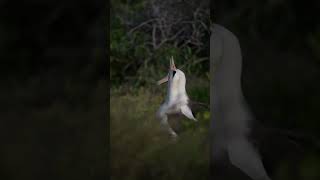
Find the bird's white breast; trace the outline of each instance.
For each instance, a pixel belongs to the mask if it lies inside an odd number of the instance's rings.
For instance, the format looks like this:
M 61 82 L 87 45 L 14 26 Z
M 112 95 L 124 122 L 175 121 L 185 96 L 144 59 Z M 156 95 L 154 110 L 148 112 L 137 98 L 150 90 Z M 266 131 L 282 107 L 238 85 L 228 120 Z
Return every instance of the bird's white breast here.
M 167 104 L 172 105 L 184 105 L 188 103 L 188 98 L 185 87 L 186 83 L 186 79 L 184 74 L 181 70 L 177 69 L 176 72 L 176 74 L 173 79 L 169 82 L 168 87 Z

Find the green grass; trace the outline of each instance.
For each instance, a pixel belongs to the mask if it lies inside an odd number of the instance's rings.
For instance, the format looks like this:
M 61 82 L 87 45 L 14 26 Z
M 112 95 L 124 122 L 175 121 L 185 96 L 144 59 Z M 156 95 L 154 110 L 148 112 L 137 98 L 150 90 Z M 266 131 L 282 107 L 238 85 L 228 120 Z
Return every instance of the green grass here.
M 209 179 L 209 149 L 207 140 L 210 117 L 210 113 L 208 109 L 193 110 L 198 122 L 198 124 L 188 119 L 179 117 L 175 119 L 169 119 L 170 124 L 178 132 L 179 136 L 178 141 L 173 141 L 165 130 L 161 128 L 159 121 L 155 117 L 156 112 L 164 99 L 166 91 L 166 86 L 153 86 L 141 88 L 129 88 L 124 86 L 111 89 L 110 109 L 111 115 L 110 137 L 111 159 L 111 179 L 116 180 L 140 180 L 144 179 L 161 180 L 175 179 L 176 180 L 194 180 Z M 319 179 L 319 157 L 316 152 L 311 152 L 308 156 L 302 157 L 297 163 L 296 160 L 286 159 L 274 170 L 273 177 L 276 179 Z M 188 78 L 187 91 L 191 100 L 200 102 L 209 103 L 209 83 L 205 80 Z
M 198 125 L 187 119 L 179 119 L 177 124 L 181 124 L 182 129 L 179 133 L 179 137 L 177 141 L 173 141 L 161 127 L 159 121 L 155 118 L 155 114 L 160 105 L 163 100 L 163 92 L 153 92 L 152 90 L 142 88 L 133 92 L 127 91 L 124 93 L 112 89 L 110 103 L 111 120 L 110 124 L 111 170 L 111 178 L 115 180 L 129 179 L 132 180 L 151 179 L 155 180 L 166 179 L 186 180 L 191 179 L 208 179 L 209 159 L 208 145 L 206 140 L 209 118 L 208 110 L 199 111 L 195 117 L 199 120 Z

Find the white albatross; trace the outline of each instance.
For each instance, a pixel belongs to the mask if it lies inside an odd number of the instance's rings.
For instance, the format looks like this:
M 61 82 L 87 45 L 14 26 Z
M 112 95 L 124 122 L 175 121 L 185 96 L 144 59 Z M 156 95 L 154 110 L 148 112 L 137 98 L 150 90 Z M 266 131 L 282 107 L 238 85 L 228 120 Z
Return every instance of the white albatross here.
M 185 86 L 186 84 L 186 78 L 184 72 L 179 69 L 176 68 L 174 62 L 173 57 L 171 57 L 170 62 L 169 74 L 162 79 L 157 82 L 158 86 L 166 82 L 168 82 L 168 90 L 166 98 L 164 102 L 160 107 L 157 113 L 157 117 L 160 121 L 161 124 L 167 128 L 169 132 L 173 137 L 177 137 L 177 136 L 176 132 L 172 129 L 168 123 L 168 115 L 171 114 L 177 114 L 181 113 L 186 116 L 186 117 L 195 121 L 197 121 L 188 105 L 189 98 L 188 97 Z

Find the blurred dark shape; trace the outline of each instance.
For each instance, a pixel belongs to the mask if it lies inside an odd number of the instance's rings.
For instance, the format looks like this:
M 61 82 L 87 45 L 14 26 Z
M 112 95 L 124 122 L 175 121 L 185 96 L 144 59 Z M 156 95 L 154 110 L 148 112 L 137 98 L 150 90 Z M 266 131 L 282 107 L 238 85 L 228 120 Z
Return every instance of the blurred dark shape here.
M 270 180 L 269 176 L 266 171 L 262 162 L 262 158 L 259 153 L 253 142 L 249 139 L 249 135 L 252 134 L 253 128 L 252 123 L 256 120 L 252 113 L 250 108 L 247 104 L 242 92 L 241 82 L 242 66 L 242 57 L 240 45 L 238 39 L 232 32 L 217 24 L 213 24 L 212 34 L 210 40 L 210 46 L 211 52 L 210 56 L 211 66 L 211 81 L 210 100 L 211 104 L 210 109 L 212 114 L 211 119 L 210 131 L 212 158 L 213 164 L 225 163 L 229 158 L 229 163 L 238 168 L 245 174 L 254 180 Z M 217 178 L 215 174 L 213 172 L 213 178 Z M 230 172 L 224 171 L 227 176 Z M 222 158 L 226 155 L 227 153 L 227 158 Z M 214 167 L 213 171 L 217 172 Z M 224 169 L 220 169 L 217 171 L 221 171 Z
M 316 141 L 320 138 L 319 129 L 319 116 L 318 109 L 320 101 L 320 89 L 319 82 L 320 78 L 319 49 L 319 24 L 316 15 L 320 6 L 319 1 L 310 1 L 306 2 L 298 1 L 241 1 L 229 0 L 227 1 L 215 1 L 215 7 L 212 11 L 213 21 L 223 25 L 236 34 L 241 44 L 243 55 L 243 73 L 242 78 L 243 92 L 255 116 L 267 129 L 273 127 L 278 130 L 272 131 L 261 137 L 262 154 L 266 157 L 264 161 L 268 172 L 276 164 L 280 165 L 271 173 L 280 176 L 278 170 L 282 168 L 284 173 L 281 179 L 311 179 L 320 175 L 316 173 L 319 168 L 319 146 Z M 314 176 L 311 171 L 303 174 L 303 170 L 311 166 L 315 169 Z M 309 156 L 313 157 L 313 161 L 303 164 Z M 259 128 L 253 133 L 267 132 Z M 284 129 L 289 129 L 288 133 L 279 133 Z M 279 147 L 279 151 L 271 150 L 274 146 Z M 299 146 L 294 145 L 295 140 L 301 142 Z M 286 173 L 291 173 L 288 177 L 284 177 Z M 280 158 L 287 159 L 280 162 Z M 305 178 L 306 174 L 311 177 Z
M 105 2 L 93 1 L 88 2 L 76 1 L 52 1 L 46 2 L 40 1 L 16 2 L 5 0 L 0 3 L 0 32 L 1 38 L 0 42 L 1 74 L 2 86 L 0 90 L 1 108 L 1 115 L 0 134 L 2 145 L 0 154 L 1 162 L 1 179 L 94 179 L 106 177 L 106 138 L 106 108 L 108 90 L 105 82 L 107 66 L 104 59 L 106 49 L 106 31 Z

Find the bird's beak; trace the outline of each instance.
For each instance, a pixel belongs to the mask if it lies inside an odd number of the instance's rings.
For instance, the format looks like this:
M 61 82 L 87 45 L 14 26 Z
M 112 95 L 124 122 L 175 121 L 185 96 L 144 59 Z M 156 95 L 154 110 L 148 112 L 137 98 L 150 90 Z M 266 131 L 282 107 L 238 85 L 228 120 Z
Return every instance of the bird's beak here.
M 157 85 L 160 85 L 168 81 L 168 76 L 167 76 L 163 78 L 157 82 Z
M 170 62 L 170 66 L 169 71 L 172 70 L 170 71 L 175 70 L 176 70 L 176 69 L 173 57 L 171 56 Z M 168 81 L 169 79 L 169 75 L 167 75 L 167 76 L 158 81 L 157 82 L 158 85 L 160 85 Z
M 173 57 L 171 55 L 170 64 L 170 70 L 176 70 L 176 69 Z

